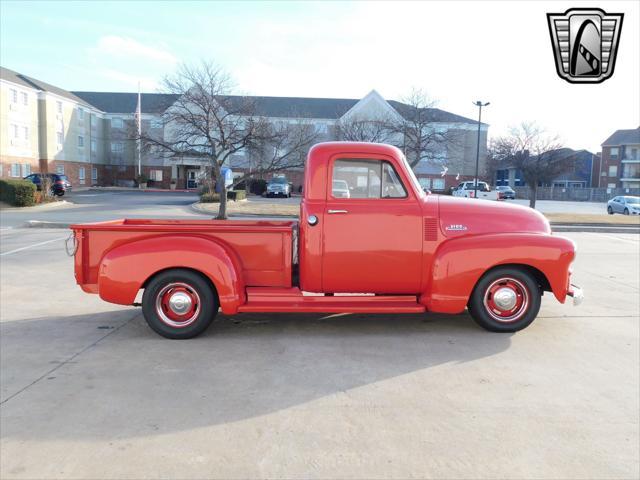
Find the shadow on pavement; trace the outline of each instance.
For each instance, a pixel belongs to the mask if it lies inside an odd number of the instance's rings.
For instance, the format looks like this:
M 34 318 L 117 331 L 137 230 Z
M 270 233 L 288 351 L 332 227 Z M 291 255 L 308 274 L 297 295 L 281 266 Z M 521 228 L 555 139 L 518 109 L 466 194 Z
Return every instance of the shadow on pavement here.
M 141 315 L 113 330 L 111 334 L 3 405 L 2 414 L 2 437 L 35 440 L 56 439 L 65 440 L 123 438 L 155 435 L 239 421 L 293 407 L 373 383 L 451 362 L 462 363 L 497 354 L 510 346 L 510 335 L 488 333 L 476 326 L 468 316 L 412 315 L 350 315 L 346 316 L 246 314 L 238 317 L 220 317 L 202 337 L 185 341 L 172 341 L 161 338 L 148 328 Z M 20 362 L 33 362 L 37 356 L 44 363 L 48 362 L 47 354 L 36 350 L 42 341 L 27 341 L 31 337 L 51 336 L 48 355 L 67 347 L 80 332 L 74 323 L 86 328 L 88 318 L 96 329 L 111 318 L 109 312 L 100 315 L 10 322 L 2 326 L 6 339 L 25 339 L 23 349 L 13 348 L 11 355 L 4 355 L 2 368 L 19 369 Z M 435 385 L 423 390 L 416 402 L 428 407 Z

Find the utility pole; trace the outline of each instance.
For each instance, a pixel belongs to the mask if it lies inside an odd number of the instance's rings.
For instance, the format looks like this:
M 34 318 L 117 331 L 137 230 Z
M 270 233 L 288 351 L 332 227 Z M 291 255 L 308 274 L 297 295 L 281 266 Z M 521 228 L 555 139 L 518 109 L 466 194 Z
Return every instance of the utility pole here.
M 490 102 L 483 103 L 479 100 L 472 103 L 479 108 L 478 124 L 477 137 L 477 142 L 476 163 L 474 183 L 474 198 L 478 199 L 478 187 L 479 165 L 479 151 L 480 143 L 481 121 L 482 107 L 489 106 Z

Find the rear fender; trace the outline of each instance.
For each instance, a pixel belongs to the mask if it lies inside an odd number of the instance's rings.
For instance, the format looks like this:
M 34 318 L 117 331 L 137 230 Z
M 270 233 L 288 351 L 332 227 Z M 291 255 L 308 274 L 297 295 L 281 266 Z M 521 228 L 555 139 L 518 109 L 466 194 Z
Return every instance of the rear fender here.
M 458 313 L 463 311 L 476 284 L 482 275 L 492 268 L 502 265 L 522 265 L 532 267 L 538 270 L 545 276 L 554 295 L 560 303 L 564 303 L 569 287 L 570 265 L 575 256 L 575 244 L 570 240 L 559 236 L 544 234 L 519 234 L 515 233 L 460 237 L 443 242 L 436 252 L 434 258 L 430 285 L 425 293 L 420 296 L 420 302 L 426 306 L 428 311 L 446 313 Z
M 221 242 L 196 236 L 180 235 L 163 235 L 124 244 L 109 251 L 103 258 L 100 265 L 98 277 L 98 289 L 100 297 L 107 302 L 126 305 L 131 305 L 134 301 L 138 291 L 152 275 L 164 270 L 174 268 L 186 268 L 200 272 L 210 280 L 216 289 L 222 311 L 226 314 L 233 314 L 237 312 L 238 306 L 245 303 L 246 299 L 244 280 L 241 276 L 241 264 L 234 251 Z

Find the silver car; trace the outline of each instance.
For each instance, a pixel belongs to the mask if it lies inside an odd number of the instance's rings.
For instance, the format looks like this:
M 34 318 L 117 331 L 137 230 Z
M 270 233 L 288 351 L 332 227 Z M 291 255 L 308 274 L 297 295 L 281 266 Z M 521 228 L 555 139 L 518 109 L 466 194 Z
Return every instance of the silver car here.
M 620 213 L 626 215 L 640 215 L 640 197 L 632 196 L 617 196 L 608 201 L 607 206 L 607 211 L 609 214 Z

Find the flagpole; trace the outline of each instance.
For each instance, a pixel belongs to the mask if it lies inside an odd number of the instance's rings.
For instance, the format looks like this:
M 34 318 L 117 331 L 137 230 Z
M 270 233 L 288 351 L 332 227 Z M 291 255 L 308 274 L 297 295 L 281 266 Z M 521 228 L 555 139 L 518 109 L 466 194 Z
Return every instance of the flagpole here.
M 138 176 L 142 175 L 141 166 L 141 130 L 142 132 L 141 123 L 141 99 L 140 82 L 138 82 L 138 94 L 136 115 L 137 117 L 137 128 L 138 136 L 137 140 L 138 160 Z

